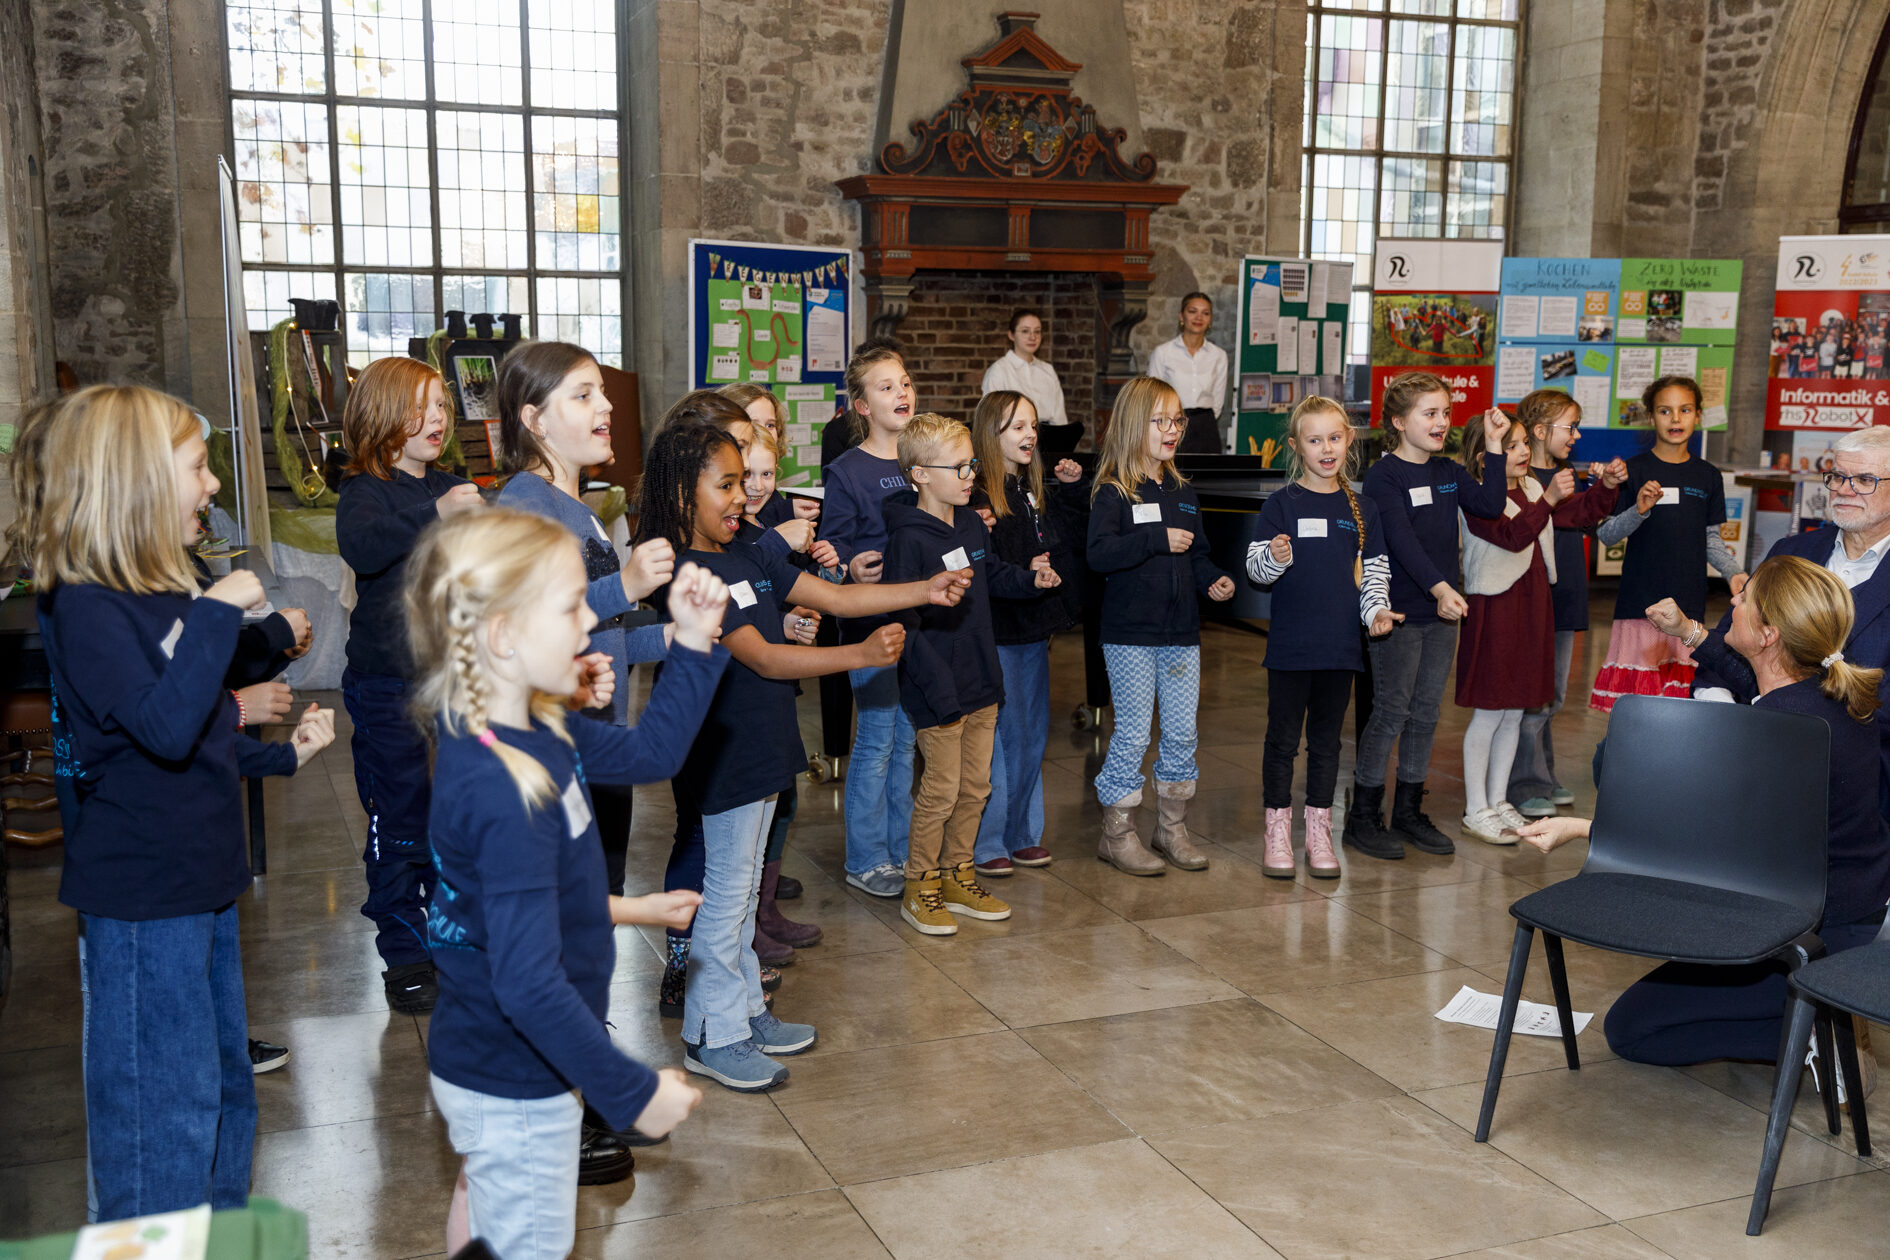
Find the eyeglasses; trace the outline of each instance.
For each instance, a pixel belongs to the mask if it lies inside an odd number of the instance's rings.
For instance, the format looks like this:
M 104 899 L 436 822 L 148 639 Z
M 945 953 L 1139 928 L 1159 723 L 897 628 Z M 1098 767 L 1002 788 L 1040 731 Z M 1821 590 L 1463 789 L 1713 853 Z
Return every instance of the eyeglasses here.
M 952 472 L 958 478 L 962 480 L 971 478 L 980 466 L 980 461 L 975 458 L 968 461 L 954 465 L 928 465 L 922 464 L 914 466 Z
M 1883 479 L 1873 474 L 1845 474 L 1832 471 L 1823 473 L 1822 480 L 1823 484 L 1828 490 L 1854 492 L 1860 495 L 1868 495 L 1873 493 Z
M 1581 426 L 1577 424 L 1565 423 L 1552 423 L 1548 426 L 1551 431 L 1560 430 L 1566 430 L 1572 433 L 1577 432 Z
M 1150 423 L 1162 432 L 1173 431 L 1179 431 L 1187 425 L 1187 416 L 1169 416 L 1155 415 L 1150 417 Z

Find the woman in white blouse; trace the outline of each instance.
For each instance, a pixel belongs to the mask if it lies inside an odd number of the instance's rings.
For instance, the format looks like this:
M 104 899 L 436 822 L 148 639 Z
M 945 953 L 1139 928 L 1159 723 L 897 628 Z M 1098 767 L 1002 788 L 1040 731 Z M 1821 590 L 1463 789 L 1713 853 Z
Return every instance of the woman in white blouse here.
M 1007 335 L 1012 348 L 986 370 L 980 391 L 985 394 L 1000 390 L 1014 391 L 1026 395 L 1036 409 L 1040 426 L 1057 426 L 1069 424 L 1063 393 L 1055 368 L 1035 355 L 1043 337 L 1042 320 L 1035 310 L 1017 309 L 1011 314 Z
M 1186 295 L 1181 303 L 1178 337 L 1156 347 L 1148 357 L 1147 375 L 1166 381 L 1176 390 L 1189 422 L 1176 453 L 1218 453 L 1224 449 L 1218 422 L 1228 394 L 1228 360 L 1225 350 L 1205 339 L 1212 323 L 1212 302 L 1205 293 L 1195 292 Z

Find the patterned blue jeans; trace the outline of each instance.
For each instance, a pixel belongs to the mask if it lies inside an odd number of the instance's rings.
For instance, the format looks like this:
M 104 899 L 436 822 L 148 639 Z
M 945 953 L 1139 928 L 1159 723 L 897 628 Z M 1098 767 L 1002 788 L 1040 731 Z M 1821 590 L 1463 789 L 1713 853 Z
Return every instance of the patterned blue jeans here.
M 1107 808 L 1139 793 L 1145 781 L 1140 769 L 1151 738 L 1151 728 L 1159 705 L 1161 728 L 1155 771 L 1157 782 L 1194 782 L 1198 774 L 1194 756 L 1197 743 L 1196 717 L 1200 678 L 1200 647 L 1103 644 L 1103 650 L 1113 696 L 1114 727 L 1103 766 L 1095 781 L 1099 802 Z

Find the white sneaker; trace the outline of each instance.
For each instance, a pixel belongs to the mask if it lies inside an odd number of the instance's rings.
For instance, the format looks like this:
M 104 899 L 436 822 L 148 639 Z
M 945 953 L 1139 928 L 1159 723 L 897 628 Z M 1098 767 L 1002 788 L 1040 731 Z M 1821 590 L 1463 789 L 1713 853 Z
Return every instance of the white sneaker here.
M 1497 815 L 1501 818 L 1504 825 L 1510 829 L 1520 832 L 1521 828 L 1527 825 L 1529 820 L 1507 801 L 1499 801 L 1492 808 Z
M 1520 839 L 1518 832 L 1507 824 L 1494 808 L 1485 808 L 1463 816 L 1461 826 L 1466 835 L 1494 845 L 1516 845 Z

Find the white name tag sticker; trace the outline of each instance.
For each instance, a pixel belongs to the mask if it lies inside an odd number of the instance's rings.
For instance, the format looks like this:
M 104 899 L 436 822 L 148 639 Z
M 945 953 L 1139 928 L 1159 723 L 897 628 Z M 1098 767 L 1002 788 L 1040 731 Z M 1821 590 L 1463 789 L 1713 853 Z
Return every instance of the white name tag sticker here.
M 173 657 L 175 648 L 184 630 L 184 622 L 179 618 L 159 645 L 166 658 L 169 659 Z
M 1680 491 L 1678 487 L 1662 487 L 1657 505 L 1678 505 L 1680 501 Z
M 602 541 L 609 543 L 609 536 L 600 520 L 596 517 L 592 517 L 592 524 L 597 537 Z
M 750 581 L 744 580 L 730 585 L 728 589 L 730 598 L 734 601 L 738 608 L 746 609 L 753 606 L 758 602 Z
M 1026 491 L 1026 500 L 1033 509 L 1038 506 L 1035 494 L 1031 491 Z
M 1298 521 L 1297 536 L 1303 538 L 1320 538 L 1327 537 L 1329 524 L 1328 520 L 1324 518 L 1302 518 Z
M 574 839 L 584 834 L 591 823 L 593 816 L 583 789 L 574 777 L 567 787 L 562 797 L 563 809 L 566 817 L 569 837 Z
M 1433 489 L 1429 486 L 1419 486 L 1409 489 L 1409 496 L 1412 506 L 1426 506 L 1433 504 Z
M 1161 523 L 1162 519 L 1161 507 L 1159 503 L 1145 503 L 1134 505 L 1132 509 L 1132 519 L 1134 524 Z
M 958 570 L 970 567 L 970 561 L 966 550 L 961 546 L 943 555 L 942 560 L 946 569 L 953 570 Z

